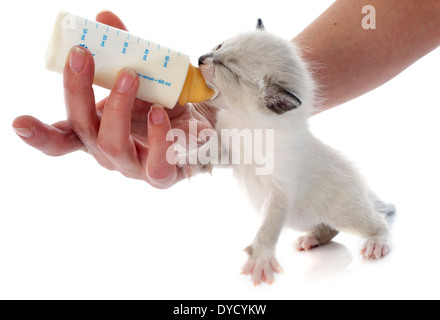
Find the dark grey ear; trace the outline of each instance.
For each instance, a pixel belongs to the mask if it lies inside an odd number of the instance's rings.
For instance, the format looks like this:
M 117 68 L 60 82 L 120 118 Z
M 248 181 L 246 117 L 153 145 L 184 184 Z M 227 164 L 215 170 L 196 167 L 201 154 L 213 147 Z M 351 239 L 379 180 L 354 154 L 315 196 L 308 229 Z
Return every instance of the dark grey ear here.
M 265 31 L 265 27 L 263 23 L 262 19 L 258 19 L 256 29 L 259 30 Z
M 267 108 L 272 111 L 278 114 L 282 114 L 289 111 L 293 110 L 301 106 L 302 102 L 297 95 L 287 90 L 278 84 L 267 80 L 265 80 L 264 97 L 264 101 Z

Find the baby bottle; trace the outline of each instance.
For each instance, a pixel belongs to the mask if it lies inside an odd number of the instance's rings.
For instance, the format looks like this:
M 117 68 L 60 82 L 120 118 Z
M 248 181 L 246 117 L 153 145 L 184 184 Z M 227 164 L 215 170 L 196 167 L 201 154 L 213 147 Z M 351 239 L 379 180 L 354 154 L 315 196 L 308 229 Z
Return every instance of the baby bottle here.
M 140 79 L 140 83 L 137 97 L 148 102 L 161 104 L 166 107 L 171 109 L 178 103 L 182 105 L 188 102 L 199 102 L 211 99 L 216 92 L 208 87 L 199 70 L 190 63 L 189 56 L 159 44 L 141 38 L 124 31 L 93 21 L 64 12 L 59 12 L 46 55 L 46 68 L 56 72 L 62 73 L 66 59 L 71 48 L 76 45 L 87 48 L 93 54 L 95 62 L 95 71 L 94 84 L 111 90 L 118 72 L 125 67 L 129 67 L 136 71 Z

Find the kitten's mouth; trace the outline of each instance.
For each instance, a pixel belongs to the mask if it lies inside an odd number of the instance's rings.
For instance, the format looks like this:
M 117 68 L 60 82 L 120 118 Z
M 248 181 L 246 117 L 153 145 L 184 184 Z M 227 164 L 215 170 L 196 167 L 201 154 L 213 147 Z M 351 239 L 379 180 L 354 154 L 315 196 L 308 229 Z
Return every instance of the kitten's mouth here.
M 207 86 L 211 89 L 215 91 L 214 95 L 211 97 L 210 101 L 212 101 L 216 99 L 220 96 L 220 93 L 218 89 L 210 83 L 208 82 L 207 81 Z
M 212 101 L 218 98 L 220 94 L 220 93 L 217 87 L 213 84 L 211 80 L 213 79 L 214 75 L 214 71 L 212 68 L 208 68 L 204 65 L 203 65 L 199 67 L 199 69 L 201 73 L 204 78 L 206 83 L 209 88 L 215 91 L 215 93 L 211 99 L 209 100 Z

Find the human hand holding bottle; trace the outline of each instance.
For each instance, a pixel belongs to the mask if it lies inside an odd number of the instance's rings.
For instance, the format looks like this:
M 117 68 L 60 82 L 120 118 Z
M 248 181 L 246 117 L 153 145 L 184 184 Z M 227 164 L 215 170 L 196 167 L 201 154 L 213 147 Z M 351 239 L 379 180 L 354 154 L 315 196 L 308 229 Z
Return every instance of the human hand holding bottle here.
M 64 70 L 64 85 L 67 119 L 49 126 L 30 116 L 23 116 L 14 120 L 13 127 L 17 134 L 28 144 L 51 156 L 59 156 L 80 150 L 87 152 L 91 155 L 105 168 L 119 171 L 126 177 L 143 180 L 158 188 L 168 188 L 184 178 L 184 173 L 174 165 L 168 163 L 166 156 L 167 150 L 174 143 L 166 140 L 166 135 L 173 128 L 178 128 L 188 133 L 190 121 L 197 121 L 198 131 L 208 128 L 212 128 L 214 115 L 203 104 L 179 106 L 167 111 L 160 105 L 155 105 L 136 99 L 139 82 L 137 74 L 132 69 L 123 69 L 119 73 L 109 97 L 96 104 L 92 87 L 94 72 L 94 64 L 93 57 L 87 49 L 75 47 L 69 53 Z M 121 20 L 111 12 L 107 11 L 98 14 L 96 21 L 121 29 L 127 30 Z

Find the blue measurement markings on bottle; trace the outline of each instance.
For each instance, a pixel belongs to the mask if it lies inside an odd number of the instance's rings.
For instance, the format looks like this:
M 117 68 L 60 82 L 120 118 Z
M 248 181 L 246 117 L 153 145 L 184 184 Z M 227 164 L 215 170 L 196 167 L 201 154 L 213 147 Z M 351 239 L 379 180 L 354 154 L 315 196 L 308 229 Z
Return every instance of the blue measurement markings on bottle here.
M 106 30 L 106 34 L 103 34 L 102 40 L 101 43 L 101 47 L 105 47 L 106 41 L 108 40 L 108 36 L 109 26 L 107 26 Z
M 89 29 L 87 28 L 83 28 L 83 29 L 80 40 L 84 43 L 79 43 L 79 46 L 82 47 L 83 47 L 91 51 L 86 45 L 86 41 L 88 33 L 89 33 Z M 87 27 L 88 20 L 87 19 L 84 25 Z M 95 56 L 95 55 L 92 51 L 92 55 Z
M 81 36 L 81 40 L 84 41 L 85 41 L 86 36 L 88 32 L 88 29 L 84 28 L 83 31 L 82 35 Z
M 124 42 L 124 44 L 122 50 L 122 54 L 126 54 L 128 46 L 129 46 L 129 43 L 128 42 Z
M 157 79 L 153 77 L 148 76 L 140 73 L 138 73 L 139 78 L 145 80 L 149 81 L 162 85 L 169 87 L 171 87 L 172 83 L 170 82 L 168 82 L 162 79 Z
M 105 47 L 105 44 L 108 39 L 108 35 L 106 35 L 104 34 L 102 38 L 101 45 L 101 47 Z
M 168 66 L 169 61 L 170 63 L 170 56 L 165 56 L 165 60 L 163 66 L 165 68 L 169 67 Z
M 172 82 L 167 81 L 163 79 L 158 79 L 154 77 L 139 73 L 138 74 L 139 78 L 144 80 L 168 87 L 172 87 Z M 86 20 L 83 30 L 80 37 L 81 42 L 80 46 L 89 49 L 86 44 L 87 42 L 88 34 L 95 30 L 90 30 L 89 26 L 92 26 L 92 22 L 88 23 L 90 21 Z M 107 41 L 110 41 L 111 36 L 109 34 L 109 28 L 108 25 L 103 35 L 98 37 L 99 45 L 105 49 Z M 131 35 L 127 33 L 127 38 L 122 44 L 121 54 L 127 54 L 130 45 L 129 40 Z M 151 53 L 150 44 L 149 40 L 147 47 L 143 52 L 142 61 L 148 61 Z M 168 68 L 171 61 L 170 53 L 170 49 L 168 49 L 168 54 L 164 58 L 163 67 Z M 118 37 L 121 35 L 126 33 L 122 31 L 117 30 L 116 36 Z M 97 29 L 101 26 L 97 23 L 94 29 L 99 30 Z M 160 51 L 161 47 L 159 43 L 156 50 Z M 140 38 L 138 38 L 137 43 L 140 43 Z M 180 51 L 178 55 L 180 58 Z M 92 55 L 95 56 L 95 54 Z
M 123 46 L 122 50 L 122 54 L 126 54 L 127 53 L 127 49 L 129 45 L 129 42 L 128 41 L 130 37 L 130 34 L 127 34 L 127 37 L 126 42 L 125 40 Z
M 150 52 L 149 49 L 147 49 L 144 51 L 143 60 L 143 61 L 147 61 L 148 56 Z

